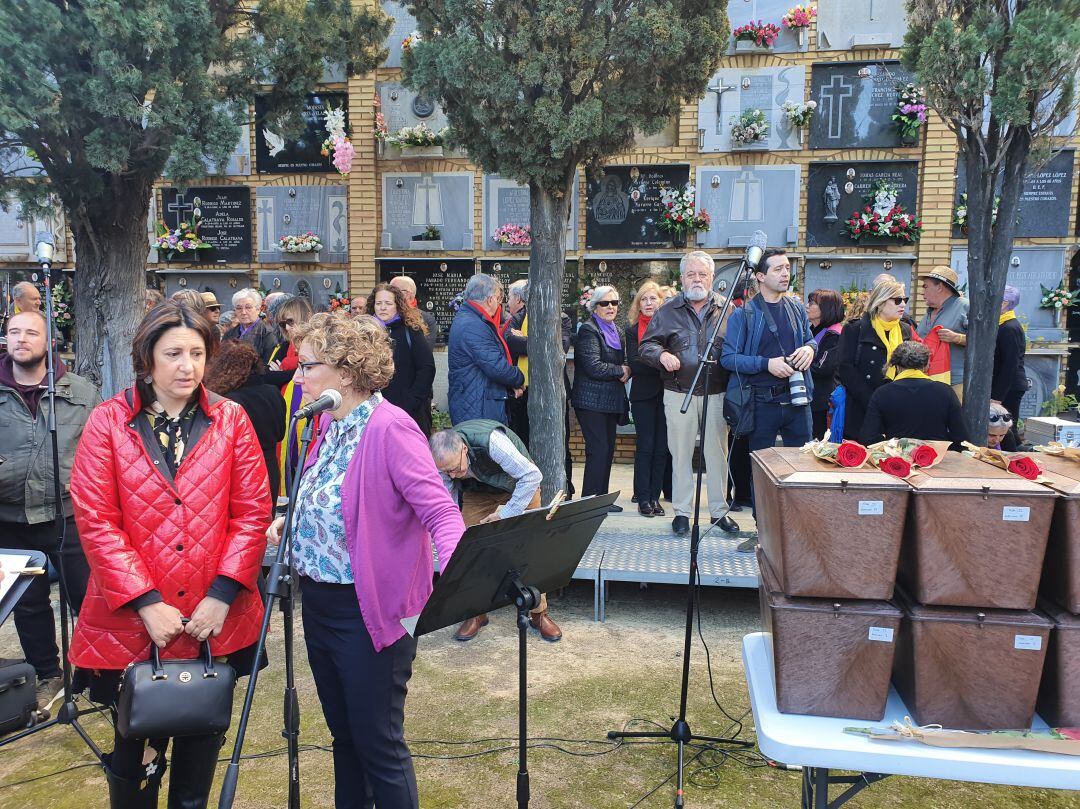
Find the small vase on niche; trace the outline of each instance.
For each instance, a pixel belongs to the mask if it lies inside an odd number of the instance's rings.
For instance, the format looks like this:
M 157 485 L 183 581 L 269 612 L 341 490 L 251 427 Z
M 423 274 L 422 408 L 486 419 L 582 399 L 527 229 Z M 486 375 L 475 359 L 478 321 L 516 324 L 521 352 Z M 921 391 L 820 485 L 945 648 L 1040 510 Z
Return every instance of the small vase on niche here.
M 685 248 L 687 244 L 687 233 L 684 231 L 672 232 L 672 243 L 674 248 L 681 249 Z

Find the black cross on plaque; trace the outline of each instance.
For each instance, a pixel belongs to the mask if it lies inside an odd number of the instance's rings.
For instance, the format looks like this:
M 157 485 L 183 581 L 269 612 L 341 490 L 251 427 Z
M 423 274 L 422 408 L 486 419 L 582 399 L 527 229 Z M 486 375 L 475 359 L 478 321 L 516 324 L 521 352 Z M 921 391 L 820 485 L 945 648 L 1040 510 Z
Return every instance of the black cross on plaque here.
M 728 86 L 724 84 L 722 75 L 715 85 L 707 86 L 707 92 L 712 92 L 716 94 L 716 114 L 715 135 L 721 135 L 723 130 L 722 105 L 722 94 L 730 90 L 736 89 L 737 85 Z

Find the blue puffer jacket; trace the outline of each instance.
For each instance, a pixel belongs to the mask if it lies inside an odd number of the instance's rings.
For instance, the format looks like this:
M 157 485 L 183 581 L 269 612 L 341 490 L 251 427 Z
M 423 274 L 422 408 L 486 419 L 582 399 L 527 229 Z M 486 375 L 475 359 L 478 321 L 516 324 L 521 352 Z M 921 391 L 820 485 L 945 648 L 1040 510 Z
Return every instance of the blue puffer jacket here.
M 493 324 L 483 318 L 470 303 L 464 303 L 458 312 L 450 328 L 448 342 L 448 395 L 450 416 L 453 424 L 473 419 L 490 419 L 504 424 L 508 423 L 507 402 L 512 395 L 512 390 L 525 384 L 521 370 L 509 363 L 506 353 Z

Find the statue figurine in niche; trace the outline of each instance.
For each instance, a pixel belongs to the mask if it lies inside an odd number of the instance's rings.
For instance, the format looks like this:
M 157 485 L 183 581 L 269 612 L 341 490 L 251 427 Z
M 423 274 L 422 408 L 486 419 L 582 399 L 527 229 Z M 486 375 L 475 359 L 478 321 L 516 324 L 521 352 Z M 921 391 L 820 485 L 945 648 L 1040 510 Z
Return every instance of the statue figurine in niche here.
M 833 222 L 838 221 L 838 215 L 837 211 L 841 195 L 835 179 L 831 177 L 824 192 L 825 210 L 824 221 L 829 222 Z
M 628 214 L 628 197 L 622 188 L 621 178 L 614 174 L 609 174 L 604 179 L 602 189 L 594 198 L 591 204 L 594 218 L 598 224 L 607 225 L 618 225 L 624 222 Z

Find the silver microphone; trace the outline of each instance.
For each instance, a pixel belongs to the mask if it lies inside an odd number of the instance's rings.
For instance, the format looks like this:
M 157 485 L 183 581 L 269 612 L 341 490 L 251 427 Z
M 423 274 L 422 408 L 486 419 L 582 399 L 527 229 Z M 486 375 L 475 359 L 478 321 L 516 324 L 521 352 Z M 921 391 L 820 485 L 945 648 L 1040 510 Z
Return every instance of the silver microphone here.
M 55 244 L 53 234 L 48 231 L 38 231 L 35 235 L 35 255 L 37 262 L 46 267 L 52 264 L 55 248 Z
M 756 269 L 762 258 L 764 250 L 768 247 L 767 234 L 760 230 L 755 230 L 751 237 L 750 243 L 747 248 L 744 260 L 751 273 Z
M 314 415 L 329 410 L 335 410 L 341 406 L 342 402 L 342 396 L 338 391 L 331 389 L 327 389 L 322 395 L 312 402 L 296 411 L 293 417 L 297 421 L 309 418 Z

